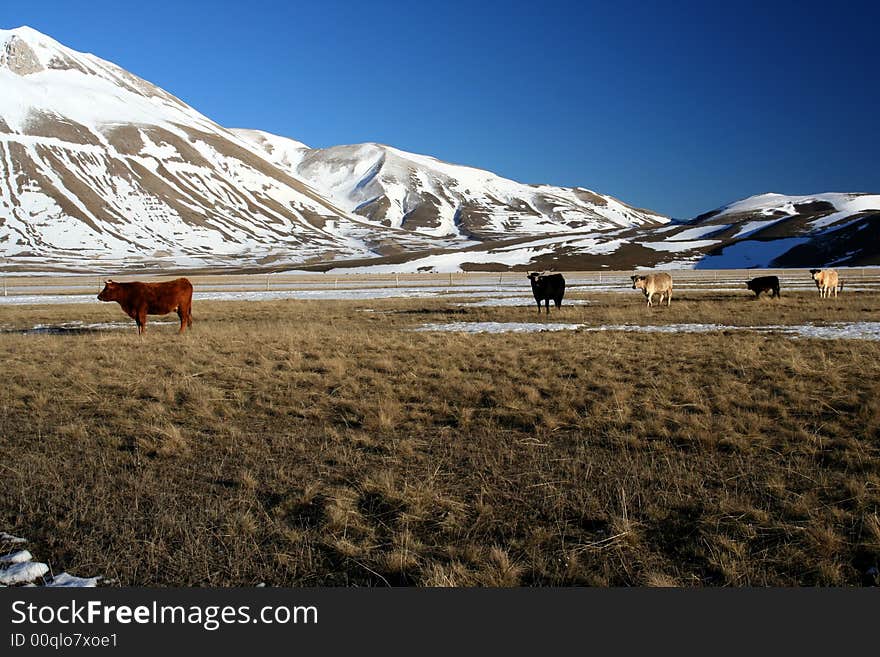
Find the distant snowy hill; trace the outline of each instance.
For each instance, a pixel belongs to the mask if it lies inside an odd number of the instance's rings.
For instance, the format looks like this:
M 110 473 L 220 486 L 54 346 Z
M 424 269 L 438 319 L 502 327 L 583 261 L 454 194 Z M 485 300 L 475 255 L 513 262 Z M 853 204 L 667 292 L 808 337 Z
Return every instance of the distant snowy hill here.
M 425 270 L 452 271 L 460 269 L 497 269 L 499 265 L 522 268 L 573 270 L 660 268 L 665 269 L 696 268 L 719 269 L 880 265 L 880 194 L 826 193 L 801 197 L 764 194 L 730 204 L 685 223 L 677 222 L 659 226 L 637 226 L 608 231 L 570 231 L 542 236 L 520 237 L 484 243 L 466 248 L 416 257 L 405 262 L 385 260 L 357 263 L 361 271 Z
M 804 196 L 788 196 L 770 193 L 754 196 L 728 205 L 695 219 L 686 230 L 699 231 L 712 242 L 698 266 L 702 268 L 760 267 L 851 266 L 880 264 L 880 194 L 826 193 Z

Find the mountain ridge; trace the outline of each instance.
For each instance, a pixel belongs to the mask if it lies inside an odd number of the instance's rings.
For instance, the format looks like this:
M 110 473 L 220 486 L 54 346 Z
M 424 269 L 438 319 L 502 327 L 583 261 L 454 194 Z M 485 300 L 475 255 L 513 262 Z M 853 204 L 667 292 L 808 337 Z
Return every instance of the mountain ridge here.
M 409 269 L 571 267 L 578 268 L 764 266 L 779 262 L 815 265 L 852 262 L 878 264 L 877 230 L 880 196 L 874 194 L 830 193 L 793 197 L 770 192 L 735 201 L 683 223 L 586 188 L 520 183 L 487 171 L 375 143 L 310 148 L 302 142 L 257 130 L 224 128 L 156 85 L 96 56 L 72 50 L 30 27 L 0 31 L 0 247 L 5 257 L 35 265 L 88 269 L 270 267 L 400 266 Z

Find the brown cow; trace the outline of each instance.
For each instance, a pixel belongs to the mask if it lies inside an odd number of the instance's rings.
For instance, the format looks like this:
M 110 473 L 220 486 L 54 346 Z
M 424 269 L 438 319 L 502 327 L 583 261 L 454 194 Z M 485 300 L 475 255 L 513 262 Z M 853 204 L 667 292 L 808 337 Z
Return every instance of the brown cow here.
M 186 327 L 192 327 L 192 300 L 193 286 L 187 278 L 179 278 L 172 281 L 156 283 L 128 282 L 122 283 L 107 280 L 104 288 L 97 298 L 101 301 L 109 302 L 114 301 L 118 302 L 124 312 L 136 321 L 139 335 L 144 333 L 147 321 L 147 315 L 164 315 L 176 310 L 180 320 L 180 333 L 184 332 Z
M 659 293 L 660 297 L 659 303 L 661 306 L 665 295 L 667 299 L 667 306 L 671 305 L 672 288 L 673 284 L 671 274 L 664 272 L 660 273 L 643 275 L 634 275 L 630 277 L 633 283 L 632 289 L 642 289 L 647 299 L 647 306 L 651 308 L 653 295 Z
M 836 299 L 838 295 L 838 289 L 842 289 L 842 283 L 839 283 L 839 279 L 838 272 L 833 269 L 810 269 L 812 279 L 816 282 L 817 287 L 820 292 L 820 298 L 830 298 L 832 290 Z

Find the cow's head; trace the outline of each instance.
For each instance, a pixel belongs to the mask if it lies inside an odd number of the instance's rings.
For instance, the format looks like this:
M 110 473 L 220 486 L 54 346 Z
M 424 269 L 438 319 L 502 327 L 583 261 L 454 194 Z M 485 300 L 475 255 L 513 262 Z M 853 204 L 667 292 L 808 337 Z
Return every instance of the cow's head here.
M 541 277 L 544 274 L 541 272 L 529 272 L 527 276 L 528 279 L 533 283 L 537 282 Z
M 644 289 L 645 287 L 646 276 L 640 275 L 634 275 L 630 277 L 633 283 L 632 289 Z
M 819 274 L 823 271 L 819 269 L 812 269 L 810 270 L 811 278 L 814 280 L 818 279 L 817 278 L 817 274 Z
M 103 289 L 96 298 L 101 301 L 117 301 L 120 288 L 119 284 L 111 280 L 107 280 Z

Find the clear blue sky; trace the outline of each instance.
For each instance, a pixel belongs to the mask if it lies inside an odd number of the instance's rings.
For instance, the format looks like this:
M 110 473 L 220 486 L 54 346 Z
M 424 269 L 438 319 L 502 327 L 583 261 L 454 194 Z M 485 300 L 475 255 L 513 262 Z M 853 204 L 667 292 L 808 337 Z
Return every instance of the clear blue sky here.
M 832 191 L 880 191 L 880 2 L 595 2 L 339 2 L 335 1 L 149 2 L 34 0 L 0 5 L 0 28 L 27 24 L 76 49 L 97 54 L 161 86 L 224 126 L 260 128 L 317 146 L 373 141 L 486 169 L 520 181 L 587 187 L 682 219 L 731 201 L 765 191 L 798 194 Z

